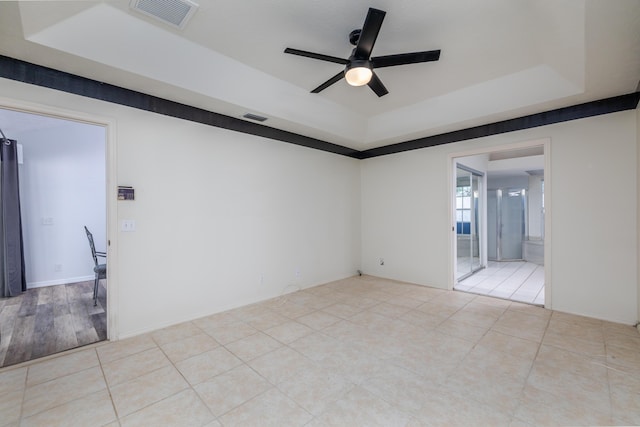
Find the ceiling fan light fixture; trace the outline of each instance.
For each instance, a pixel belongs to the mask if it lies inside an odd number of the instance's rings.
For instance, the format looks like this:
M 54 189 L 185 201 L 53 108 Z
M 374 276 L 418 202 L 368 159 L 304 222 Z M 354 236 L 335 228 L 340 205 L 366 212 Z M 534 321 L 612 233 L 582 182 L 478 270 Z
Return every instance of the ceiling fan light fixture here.
M 436 50 L 396 54 L 374 57 L 370 56 L 382 25 L 386 12 L 375 8 L 369 8 L 365 21 L 361 29 L 353 30 L 349 36 L 350 43 L 355 46 L 350 57 L 346 59 L 287 47 L 284 51 L 285 53 L 343 65 L 345 67 L 343 71 L 338 73 L 311 91 L 311 93 L 318 93 L 345 78 L 350 86 L 362 86 L 367 85 L 379 98 L 389 93 L 377 74 L 372 69 L 379 68 L 435 61 L 439 60 L 440 50 Z
M 360 61 L 353 61 L 346 66 L 345 73 L 345 78 L 348 84 L 352 86 L 362 86 L 368 84 L 372 78 L 373 72 L 369 63 L 370 61 L 362 60 Z

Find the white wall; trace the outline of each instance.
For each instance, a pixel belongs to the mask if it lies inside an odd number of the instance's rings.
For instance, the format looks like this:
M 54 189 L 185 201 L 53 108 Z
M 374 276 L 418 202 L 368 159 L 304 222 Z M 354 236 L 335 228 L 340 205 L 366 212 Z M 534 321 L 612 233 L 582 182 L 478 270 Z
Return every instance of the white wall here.
M 85 224 L 92 231 L 98 248 L 106 249 L 105 160 L 105 131 L 103 127 L 61 120 L 52 127 L 35 128 L 12 136 L 23 146 L 24 162 L 20 167 L 21 205 L 23 221 L 23 235 L 25 250 L 26 275 L 29 288 L 94 279 L 93 262 L 84 228 Z
M 359 267 L 360 240 L 359 167 L 357 160 L 251 136 L 137 111 L 128 111 L 126 117 L 118 117 L 118 173 L 120 183 L 135 187 L 136 201 L 118 201 L 119 219 L 135 219 L 137 228 L 136 233 L 121 233 L 119 237 L 120 319 L 124 335 L 277 296 L 300 287 L 306 287 L 354 275 Z
M 117 184 L 135 186 L 136 201 L 117 201 L 117 220 L 132 219 L 136 221 L 137 232 L 125 233 L 110 228 L 108 237 L 117 244 L 118 258 L 109 258 L 110 268 L 117 273 L 116 321 L 121 338 L 276 296 L 299 287 L 306 287 L 354 275 L 360 264 L 360 166 L 357 160 L 280 142 L 228 131 L 7 80 L 0 78 L 0 93 L 7 98 L 46 107 L 80 112 L 115 121 L 117 160 Z
M 136 219 L 137 232 L 124 233 L 111 229 L 108 237 L 117 242 L 118 258 L 108 260 L 118 276 L 117 323 L 121 338 L 274 296 L 294 286 L 305 287 L 352 275 L 360 266 L 366 273 L 444 288 L 449 285 L 451 223 L 448 203 L 451 184 L 448 178 L 450 154 L 481 147 L 497 147 L 515 142 L 550 137 L 553 186 L 552 297 L 554 309 L 633 324 L 638 314 L 636 184 L 637 160 L 636 112 L 629 111 L 361 161 L 219 129 L 6 80 L 0 79 L 2 97 L 51 108 L 82 112 L 115 121 L 117 152 L 117 184 L 135 186 L 136 202 L 118 202 L 117 219 Z M 385 266 L 378 266 L 378 257 L 385 257 Z
M 368 274 L 437 287 L 446 288 L 451 255 L 449 251 L 449 240 L 452 235 L 449 201 L 449 194 L 452 186 L 448 179 L 448 146 L 438 146 L 423 150 L 419 150 L 362 160 L 362 270 Z M 381 267 L 377 261 L 382 257 L 386 263 Z
M 552 198 L 551 297 L 553 309 L 631 324 L 637 322 L 638 310 L 636 199 L 637 156 L 636 111 L 617 113 L 452 144 L 369 159 L 362 162 L 362 269 L 369 274 L 443 288 L 450 286 L 450 255 L 451 223 L 448 205 L 451 185 L 448 180 L 448 163 L 450 154 L 479 148 L 496 147 L 517 142 L 551 138 L 551 172 Z M 385 266 L 379 266 L 378 257 L 385 257 Z

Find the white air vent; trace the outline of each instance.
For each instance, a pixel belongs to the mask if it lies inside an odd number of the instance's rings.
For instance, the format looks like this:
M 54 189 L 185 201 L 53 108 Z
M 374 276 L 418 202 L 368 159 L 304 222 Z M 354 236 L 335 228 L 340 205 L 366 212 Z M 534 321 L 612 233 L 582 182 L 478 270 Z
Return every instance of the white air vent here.
M 130 5 L 132 9 L 179 29 L 183 29 L 189 20 L 197 10 L 198 5 L 188 0 L 131 0 Z

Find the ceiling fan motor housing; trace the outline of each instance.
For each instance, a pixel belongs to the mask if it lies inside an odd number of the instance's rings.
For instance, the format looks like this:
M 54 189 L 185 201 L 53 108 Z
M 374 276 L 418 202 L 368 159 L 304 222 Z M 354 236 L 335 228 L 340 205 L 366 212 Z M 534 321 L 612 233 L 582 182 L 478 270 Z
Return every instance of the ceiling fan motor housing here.
M 362 30 L 360 29 L 354 29 L 349 35 L 349 39 L 350 43 L 354 46 L 356 46 L 359 40 Z

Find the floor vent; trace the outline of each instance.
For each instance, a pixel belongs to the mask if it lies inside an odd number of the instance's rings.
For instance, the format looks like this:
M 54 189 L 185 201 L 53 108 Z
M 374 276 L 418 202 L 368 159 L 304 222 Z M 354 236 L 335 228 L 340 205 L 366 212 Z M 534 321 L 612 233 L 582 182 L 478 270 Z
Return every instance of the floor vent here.
M 247 113 L 242 116 L 245 118 L 256 121 L 263 122 L 267 120 L 267 118 L 265 117 L 250 113 Z
M 198 8 L 198 5 L 188 0 L 131 0 L 130 7 L 134 10 L 151 17 L 171 26 L 182 30 Z

